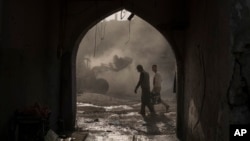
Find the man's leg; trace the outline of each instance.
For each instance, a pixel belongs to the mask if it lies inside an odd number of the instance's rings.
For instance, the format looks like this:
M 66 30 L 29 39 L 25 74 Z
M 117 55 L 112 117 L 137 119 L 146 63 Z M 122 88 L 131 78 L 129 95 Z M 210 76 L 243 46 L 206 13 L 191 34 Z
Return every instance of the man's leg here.
M 140 114 L 144 116 L 145 116 L 145 107 L 146 105 L 142 102 L 141 101 L 141 105 Z
M 150 112 L 150 113 L 154 115 L 155 113 L 154 106 L 155 105 L 151 104 L 150 99 L 150 95 L 147 95 L 145 98 L 145 103 L 148 108 Z
M 165 106 L 166 110 L 167 113 L 169 109 L 169 105 L 160 98 L 160 103 L 161 103 Z M 161 91 L 161 87 L 155 87 L 154 89 L 157 94 L 158 92 L 160 96 Z
M 169 109 L 169 105 L 161 99 L 160 102 L 161 100 L 161 104 L 165 106 L 166 110 L 167 113 Z
M 142 94 L 141 99 L 141 105 L 140 114 L 144 116 L 145 114 L 145 106 L 146 106 L 145 102 L 145 98 Z
M 155 113 L 154 106 L 152 104 L 148 103 L 147 106 L 150 112 L 150 113 L 154 115 Z

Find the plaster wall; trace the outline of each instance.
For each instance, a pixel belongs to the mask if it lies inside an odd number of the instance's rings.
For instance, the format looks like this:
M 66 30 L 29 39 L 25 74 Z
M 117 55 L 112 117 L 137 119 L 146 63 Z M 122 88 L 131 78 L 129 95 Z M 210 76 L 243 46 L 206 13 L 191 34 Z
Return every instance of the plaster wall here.
M 230 80 L 231 72 L 231 64 L 232 58 L 230 54 L 230 39 L 229 16 L 230 18 L 229 9 L 229 2 L 224 0 L 215 1 L 217 0 L 210 1 L 204 0 L 199 1 L 191 0 L 188 2 L 189 12 L 189 26 L 186 33 L 186 40 L 184 60 L 184 72 L 185 77 L 184 86 L 185 86 L 184 93 L 185 96 L 184 101 L 185 136 L 185 140 L 201 140 L 205 141 L 218 140 L 228 140 L 228 129 L 227 127 L 229 122 L 228 111 L 228 107 L 225 99 Z M 221 135 L 217 135 L 219 131 Z M 223 117 L 223 119 L 217 120 Z

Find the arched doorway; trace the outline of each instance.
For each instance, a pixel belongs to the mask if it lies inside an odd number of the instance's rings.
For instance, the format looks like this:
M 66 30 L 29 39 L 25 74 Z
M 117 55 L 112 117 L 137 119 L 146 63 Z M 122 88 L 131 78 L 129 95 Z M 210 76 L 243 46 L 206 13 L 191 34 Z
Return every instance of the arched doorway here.
M 121 9 L 121 5 L 117 5 L 117 6 L 109 8 L 104 7 L 102 14 L 95 15 L 91 15 L 89 19 L 82 20 L 81 15 L 78 15 L 78 23 L 75 16 L 68 30 L 72 34 L 66 33 L 69 37 L 65 42 L 65 46 L 68 46 L 68 48 L 62 57 L 62 62 L 64 62 L 62 65 L 62 74 L 63 78 L 62 83 L 62 105 L 61 109 L 64 109 L 60 112 L 65 123 L 65 128 L 69 130 L 73 130 L 75 125 L 76 105 L 76 86 L 75 82 L 76 82 L 75 78 L 76 74 L 75 75 L 76 69 L 76 56 L 79 44 L 81 40 L 88 30 L 92 26 L 98 22 L 104 17 L 109 15 Z M 131 10 L 131 7 L 125 8 L 128 9 L 145 20 L 159 31 L 167 38 L 172 47 L 174 53 L 176 57 L 177 81 L 177 122 L 177 135 L 182 133 L 183 128 L 181 128 L 183 120 L 182 116 L 183 112 L 183 97 L 183 65 L 180 54 L 181 50 L 180 50 L 175 46 L 182 44 L 181 42 L 175 43 L 175 36 L 179 36 L 176 34 L 172 34 L 166 27 L 169 25 L 158 25 L 154 23 L 155 21 L 154 17 L 145 13 L 136 11 L 135 9 Z M 95 7 L 89 10 L 95 11 L 96 9 Z M 73 26 L 73 23 L 77 25 Z M 72 104 L 72 107 L 68 106 Z
M 140 102 L 140 96 L 136 96 L 133 94 L 133 90 L 138 80 L 137 72 L 135 70 L 137 64 L 143 64 L 145 68 L 150 74 L 153 77 L 151 69 L 152 64 L 156 64 L 158 65 L 163 76 L 163 83 L 162 98 L 165 102 L 166 98 L 170 104 L 171 102 L 171 111 L 169 111 L 164 115 L 165 111 L 164 107 L 158 105 L 154 105 L 159 115 L 157 119 L 151 118 L 142 119 L 141 121 L 155 123 L 145 127 L 150 132 L 144 131 L 147 134 L 169 134 L 171 131 L 175 133 L 175 128 L 169 129 L 168 120 L 167 116 L 176 115 L 176 96 L 173 96 L 174 76 L 176 71 L 175 58 L 170 46 L 162 35 L 153 27 L 137 16 L 130 13 L 126 15 L 123 10 L 115 14 L 114 20 L 108 21 L 101 21 L 87 32 L 79 45 L 76 63 L 76 77 L 77 91 L 78 113 L 86 116 L 83 118 L 76 118 L 82 121 L 77 121 L 77 127 L 84 128 L 87 130 L 100 130 L 100 126 L 96 125 L 99 123 L 104 127 L 103 119 L 108 119 L 115 115 L 122 118 L 121 114 L 117 114 L 118 110 L 105 118 L 96 116 L 102 112 L 112 112 L 112 110 L 107 110 L 106 108 L 126 106 L 130 108 L 128 113 L 127 113 L 126 109 L 118 111 L 129 114 L 135 114 L 132 118 L 138 119 L 138 113 L 136 115 L 134 110 L 130 110 L 133 108 L 137 109 Z M 107 91 L 102 84 L 97 84 L 100 79 L 109 83 Z M 128 61 L 125 67 L 119 67 L 118 60 Z M 160 132 L 156 124 L 164 124 L 165 132 Z M 132 126 L 128 132 L 138 131 L 143 132 L 142 130 Z M 137 98 L 137 101 L 133 103 L 128 96 Z M 110 125 L 106 125 L 105 129 L 111 132 Z M 126 19 L 132 15 L 135 17 L 132 21 Z M 109 121 L 108 123 L 121 122 L 117 120 Z M 129 130 L 129 125 L 127 120 L 127 126 L 126 130 Z M 174 116 L 172 122 L 176 120 Z M 94 122 L 96 126 L 92 126 Z M 91 117 L 91 114 L 96 115 Z M 110 20 L 111 16 L 107 19 Z M 131 101 L 125 101 L 129 99 Z M 116 103 L 120 103 L 117 106 Z M 129 103 L 131 105 L 125 105 Z M 119 129 L 113 129 L 117 131 Z M 132 128 L 136 130 L 131 130 Z

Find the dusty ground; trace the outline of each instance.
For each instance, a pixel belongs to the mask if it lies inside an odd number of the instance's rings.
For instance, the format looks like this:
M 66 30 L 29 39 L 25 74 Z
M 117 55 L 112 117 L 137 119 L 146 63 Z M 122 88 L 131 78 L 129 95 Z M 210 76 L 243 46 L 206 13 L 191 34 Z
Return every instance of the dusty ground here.
M 175 97 L 163 97 L 162 99 L 167 102 L 170 106 L 168 112 L 162 104 L 155 105 L 155 109 L 158 115 L 153 116 L 148 114 L 144 117 L 139 114 L 138 112 L 140 108 L 140 95 L 136 95 L 132 100 L 131 98 L 127 99 L 120 97 L 120 98 L 107 95 L 90 93 L 84 93 L 77 96 L 77 128 L 79 132 L 83 132 L 88 133 L 89 137 L 85 140 L 99 141 L 103 141 L 116 140 L 119 135 L 119 139 L 126 141 L 127 140 L 137 140 L 139 141 L 168 139 L 169 141 L 176 140 L 175 135 L 176 125 L 176 102 Z M 147 113 L 149 111 L 146 109 Z

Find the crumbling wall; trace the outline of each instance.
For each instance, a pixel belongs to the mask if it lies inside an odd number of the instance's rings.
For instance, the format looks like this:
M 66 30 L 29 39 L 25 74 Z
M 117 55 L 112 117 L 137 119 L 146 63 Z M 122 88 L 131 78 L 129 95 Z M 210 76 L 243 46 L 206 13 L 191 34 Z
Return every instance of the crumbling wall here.
M 250 95 L 249 91 L 250 85 L 250 47 L 250 32 L 249 28 L 250 22 L 250 2 L 246 0 L 232 0 L 231 7 L 231 15 L 230 19 L 231 27 L 231 37 L 232 41 L 231 43 L 231 47 L 233 58 L 233 72 L 229 89 L 227 95 L 227 101 L 230 107 L 230 124 L 250 124 Z
M 241 0 L 237 1 L 235 0 L 231 0 L 229 5 L 230 9 L 230 39 L 231 63 L 231 77 L 229 85 L 227 91 L 226 97 L 223 98 L 223 103 L 221 103 L 218 121 L 220 124 L 219 129 L 223 129 L 223 122 L 224 124 L 224 130 L 218 130 L 217 135 L 217 140 L 228 139 L 223 137 L 231 124 L 250 124 L 250 105 L 249 107 L 250 99 L 250 95 L 249 90 L 250 86 L 249 82 L 250 78 L 250 62 L 249 52 L 250 50 L 249 46 L 250 36 L 250 32 L 249 27 L 250 21 L 249 14 L 250 2 L 246 0 Z M 227 112 L 227 114 L 224 113 Z

